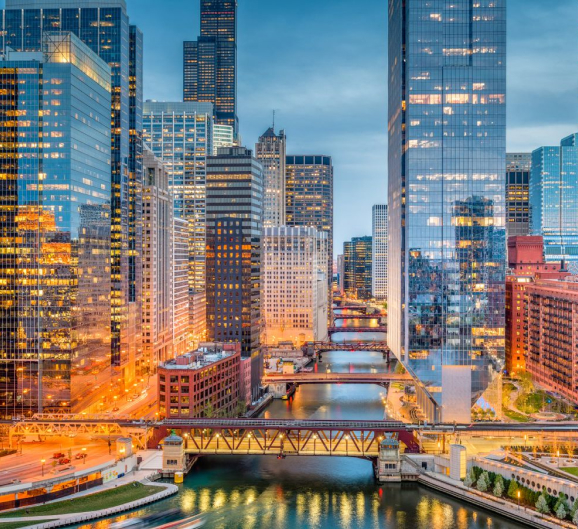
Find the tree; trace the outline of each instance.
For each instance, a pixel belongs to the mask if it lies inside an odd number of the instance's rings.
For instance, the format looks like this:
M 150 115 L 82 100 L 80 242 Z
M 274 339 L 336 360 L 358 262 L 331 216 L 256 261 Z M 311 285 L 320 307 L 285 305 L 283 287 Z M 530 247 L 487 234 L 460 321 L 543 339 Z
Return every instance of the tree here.
M 480 476 L 478 480 L 476 485 L 478 490 L 482 492 L 486 492 L 488 490 L 489 484 L 489 477 L 487 472 L 483 472 Z
M 575 514 L 578 513 L 578 498 L 577 498 L 574 503 L 572 507 L 570 512 L 573 518 Z
M 469 488 L 471 488 L 475 482 L 476 481 L 474 468 L 471 468 L 469 472 L 468 472 L 464 481 L 464 485 Z
M 523 394 L 527 395 L 534 392 L 535 388 L 532 377 L 530 373 L 526 371 L 519 372 L 519 381 Z
M 556 512 L 556 516 L 561 520 L 565 519 L 567 515 L 567 513 L 563 503 L 560 503 L 557 510 L 554 512 Z
M 574 514 L 572 520 L 574 524 L 578 527 L 578 509 Z
M 519 485 L 517 481 L 513 479 L 510 483 L 507 494 L 510 498 L 515 499 L 517 498 L 517 493 L 519 489 Z
M 538 499 L 535 506 L 538 512 L 544 514 L 549 514 L 550 512 L 550 508 L 547 501 L 546 497 L 542 494 Z
M 498 475 L 495 480 L 495 484 L 494 486 L 493 493 L 496 497 L 501 498 L 504 492 L 504 484 L 503 479 L 501 475 Z
M 210 401 L 205 407 L 204 412 L 204 416 L 207 418 L 214 418 L 215 416 L 215 411 L 212 403 Z

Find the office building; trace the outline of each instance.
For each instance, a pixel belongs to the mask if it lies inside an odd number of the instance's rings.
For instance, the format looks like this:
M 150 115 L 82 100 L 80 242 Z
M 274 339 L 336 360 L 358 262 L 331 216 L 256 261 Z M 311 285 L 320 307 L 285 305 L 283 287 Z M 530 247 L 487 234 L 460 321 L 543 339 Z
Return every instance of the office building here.
M 159 364 L 173 357 L 173 268 L 169 265 L 172 261 L 173 241 L 173 202 L 168 183 L 168 175 L 163 164 L 149 149 L 145 147 L 143 161 L 143 196 L 142 200 L 143 236 L 143 287 L 142 300 L 143 350 L 145 366 L 144 372 L 150 374 L 155 372 Z
M 531 153 L 508 153 L 506 156 L 506 227 L 507 237 L 518 236 L 526 236 L 530 234 L 530 204 L 529 200 L 530 176 L 532 161 L 532 157 Z
M 260 137 L 255 149 L 255 156 L 261 163 L 263 167 L 264 177 L 264 215 L 263 224 L 264 228 L 283 226 L 285 223 L 285 190 L 286 168 L 286 138 L 285 133 L 282 129 L 277 136 L 272 126 Z
M 172 260 L 171 265 L 173 276 L 173 299 L 172 303 L 173 315 L 173 329 L 172 338 L 174 357 L 189 351 L 194 344 L 190 337 L 190 305 L 191 301 L 189 291 L 189 243 L 190 235 L 189 222 L 179 217 L 173 217 L 172 247 Z
M 312 227 L 328 233 L 329 245 L 327 275 L 328 283 L 330 288 L 333 277 L 333 171 L 332 160 L 330 156 L 289 155 L 286 159 L 286 225 Z
M 236 138 L 238 133 L 237 96 L 237 0 L 201 0 L 201 33 L 197 41 L 184 41 L 183 54 L 183 95 L 184 101 L 208 102 L 213 104 L 215 123 L 232 126 Z
M 344 277 L 345 273 L 344 264 L 344 255 L 337 255 L 337 291 L 340 296 L 344 296 L 345 291 L 344 290 Z
M 527 337 L 528 341 L 527 350 L 526 368 L 536 382 L 548 391 L 561 395 L 578 405 L 578 372 L 576 368 L 578 361 L 578 349 L 575 345 L 575 338 L 578 332 L 578 284 L 573 282 L 538 280 L 527 287 L 528 305 Z
M 263 343 L 274 344 L 291 341 L 295 346 L 301 346 L 306 342 L 327 340 L 328 304 L 326 269 L 328 246 L 328 234 L 312 227 L 277 227 L 265 228 L 263 234 L 261 308 L 263 327 Z
M 189 246 L 190 258 L 189 277 L 190 341 L 198 343 L 206 338 L 206 321 L 205 264 L 206 242 L 206 219 L 205 215 L 206 199 L 206 170 L 207 158 L 212 152 L 213 124 L 212 117 L 212 105 L 208 103 L 148 102 L 144 103 L 144 139 L 146 144 L 166 167 L 169 177 L 169 184 L 174 200 L 174 215 L 188 221 L 190 232 Z
M 206 207 L 207 229 L 207 328 L 209 341 L 240 342 L 242 357 L 252 357 L 251 371 L 252 400 L 258 396 L 263 367 L 260 352 L 261 315 L 260 311 L 262 222 L 263 212 L 263 173 L 261 164 L 253 157 L 252 151 L 243 147 L 221 148 L 216 157 L 209 157 L 207 161 Z
M 3 37 L 0 41 L 4 54 L 8 49 L 27 52 L 40 52 L 44 33 L 66 31 L 76 36 L 111 67 L 112 76 L 111 131 L 111 213 L 112 319 L 111 362 L 121 380 L 122 389 L 132 386 L 141 369 L 142 353 L 141 305 L 142 257 L 140 253 L 140 225 L 142 173 L 140 138 L 142 103 L 142 36 L 136 27 L 130 25 L 125 0 L 6 0 L 1 19 Z
M 233 127 L 229 125 L 217 124 L 215 123 L 213 126 L 213 150 L 212 152 L 213 156 L 216 156 L 219 148 L 228 147 L 232 147 L 236 145 Z
M 531 234 L 544 236 L 545 260 L 557 262 L 564 260 L 568 263 L 569 269 L 578 270 L 578 147 L 577 142 L 578 134 L 573 134 L 563 139 L 559 146 L 541 147 L 533 151 L 530 181 Z
M 379 300 L 387 300 L 387 273 L 388 265 L 387 261 L 388 245 L 388 216 L 387 205 L 374 205 L 372 209 L 372 296 Z
M 501 398 L 495 399 L 504 360 L 505 238 L 506 37 L 505 0 L 496 0 L 490 3 L 458 0 L 446 5 L 416 0 L 389 0 L 388 129 L 389 133 L 388 188 L 389 241 L 388 256 L 388 345 L 418 381 L 416 389 L 418 403 L 428 420 L 469 422 L 472 408 L 479 402 L 498 416 L 501 411 Z
M 344 289 L 346 297 L 353 299 L 367 300 L 371 298 L 372 292 L 372 237 L 366 236 L 353 239 L 344 243 Z
M 543 238 L 539 236 L 516 236 L 508 239 L 508 274 L 506 280 L 506 347 L 505 352 L 506 372 L 514 377 L 526 369 L 527 343 L 526 329 L 527 325 L 527 289 L 536 279 L 563 279 L 570 274 L 563 270 L 561 263 L 546 263 L 543 256 L 544 248 Z
M 70 32 L 42 34 L 42 52 L 26 53 L 9 51 L 0 62 L 0 135 L 2 146 L 2 171 L 0 233 L 0 415 L 4 419 L 44 412 L 63 412 L 98 411 L 101 393 L 90 391 L 93 385 L 108 389 L 113 376 L 110 359 L 111 333 L 111 186 L 110 175 L 111 147 L 110 138 L 111 68 Z
M 159 402 L 159 416 L 169 419 L 190 418 L 234 417 L 238 416 L 240 383 L 240 344 L 216 343 L 201 343 L 198 349 L 179 356 L 164 363 L 159 366 L 158 388 Z

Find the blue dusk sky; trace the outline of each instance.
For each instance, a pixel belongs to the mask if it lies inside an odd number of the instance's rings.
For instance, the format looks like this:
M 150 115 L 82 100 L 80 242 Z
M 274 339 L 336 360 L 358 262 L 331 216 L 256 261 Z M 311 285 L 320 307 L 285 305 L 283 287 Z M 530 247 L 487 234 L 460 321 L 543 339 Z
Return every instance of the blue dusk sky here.
M 335 172 L 335 251 L 341 253 L 343 241 L 352 237 L 371 234 L 371 206 L 387 199 L 387 0 L 239 0 L 238 75 L 238 109 L 243 142 L 250 148 L 272 122 L 272 109 L 277 109 L 277 127 L 286 129 L 289 154 L 327 154 L 333 157 Z M 556 145 L 563 136 L 578 131 L 578 11 L 575 0 L 508 0 L 508 151 L 529 151 L 541 145 Z M 182 99 L 182 41 L 195 39 L 199 33 L 199 0 L 127 0 L 130 19 L 144 32 L 145 52 L 145 98 L 168 101 Z

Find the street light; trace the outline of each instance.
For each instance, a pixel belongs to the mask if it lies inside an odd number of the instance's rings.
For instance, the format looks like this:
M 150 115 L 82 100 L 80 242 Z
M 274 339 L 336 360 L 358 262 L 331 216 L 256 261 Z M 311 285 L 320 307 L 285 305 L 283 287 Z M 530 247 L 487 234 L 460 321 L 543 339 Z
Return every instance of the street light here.
M 248 450 L 250 453 L 251 447 L 251 439 L 252 435 L 250 432 L 248 435 L 249 448 Z
M 348 454 L 348 441 L 350 437 L 351 436 L 347 435 L 345 436 L 346 444 L 346 454 Z
M 217 444 L 217 452 L 219 448 L 219 442 L 220 434 L 216 434 Z
M 44 467 L 46 460 L 44 459 L 41 460 L 42 468 L 42 476 L 44 476 Z
M 86 447 L 84 447 L 80 450 L 82 450 L 82 454 L 84 462 L 84 464 L 86 464 L 86 460 L 87 456 L 86 451 L 87 450 Z
M 560 468 L 560 452 L 558 449 L 557 454 L 557 460 L 558 468 Z
M 318 438 L 316 434 L 315 433 L 313 437 L 314 441 L 314 454 L 315 456 L 316 448 L 316 442 L 317 438 Z
M 521 496 L 520 490 L 517 491 L 518 505 L 518 509 L 520 509 L 520 494 Z

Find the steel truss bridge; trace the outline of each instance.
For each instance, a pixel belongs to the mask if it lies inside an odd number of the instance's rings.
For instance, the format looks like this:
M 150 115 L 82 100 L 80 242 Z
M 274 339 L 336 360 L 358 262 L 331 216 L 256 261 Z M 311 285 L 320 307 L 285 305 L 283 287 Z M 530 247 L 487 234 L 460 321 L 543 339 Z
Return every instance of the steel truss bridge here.
M 405 445 L 407 452 L 419 452 L 419 444 L 411 431 L 406 430 L 401 423 L 341 421 L 320 421 L 262 420 L 257 419 L 243 420 L 192 420 L 166 421 L 167 428 L 177 430 L 185 442 L 185 451 L 192 455 L 237 455 L 242 454 L 267 455 L 335 456 L 374 459 L 379 456 L 379 444 L 386 434 L 395 433 L 400 441 Z
M 17 421 L 11 424 L 9 430 L 9 439 L 11 447 L 14 437 L 34 435 L 40 438 L 47 437 L 73 437 L 79 435 L 86 435 L 96 438 L 112 440 L 122 437 L 131 437 L 138 449 L 145 449 L 149 438 L 152 433 L 152 427 L 143 421 L 115 420 L 98 417 L 86 417 L 74 415 L 59 415 L 42 414 L 26 421 Z
M 348 332 L 374 332 L 387 333 L 387 327 L 383 326 L 377 327 L 328 327 L 328 333 L 331 334 L 343 332 L 347 333 Z
M 381 373 L 305 373 L 301 372 L 292 374 L 267 374 L 263 379 L 264 384 L 279 383 L 314 384 L 330 384 L 334 383 L 357 384 L 376 384 L 384 386 L 388 385 L 393 382 L 408 382 L 413 381 L 412 377 L 407 374 Z
M 346 310 L 357 311 L 364 314 L 368 311 L 366 306 L 345 305 L 342 306 L 337 306 L 333 309 L 336 310 Z
M 359 315 L 347 314 L 343 315 L 339 314 L 334 314 L 333 319 L 336 320 L 349 320 L 353 319 L 366 320 L 370 320 L 374 319 L 378 320 L 384 318 L 386 315 L 378 314 L 357 314 Z
M 389 355 L 390 350 L 386 342 L 345 342 L 341 343 L 333 342 L 309 342 L 302 347 L 302 351 L 306 354 L 310 352 L 315 353 L 319 353 L 331 351 L 375 351 L 382 352 Z

